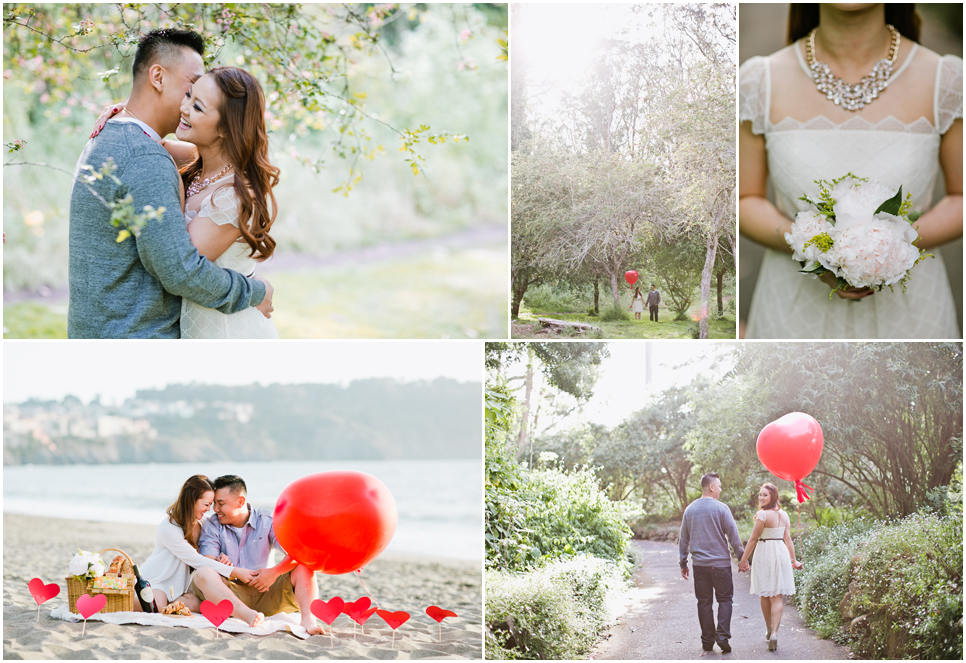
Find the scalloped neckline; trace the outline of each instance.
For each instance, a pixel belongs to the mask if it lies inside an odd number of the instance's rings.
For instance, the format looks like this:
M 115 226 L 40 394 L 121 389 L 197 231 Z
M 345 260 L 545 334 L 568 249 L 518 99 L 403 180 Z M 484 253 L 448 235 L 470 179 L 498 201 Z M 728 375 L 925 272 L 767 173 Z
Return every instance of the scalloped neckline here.
M 840 123 L 834 122 L 822 114 L 805 121 L 800 120 L 787 116 L 777 123 L 773 123 L 768 119 L 768 130 L 781 132 L 782 131 L 809 130 L 808 125 L 815 123 L 824 123 L 828 125 L 824 130 L 849 130 L 872 131 L 878 130 L 881 125 L 892 123 L 902 126 L 902 133 L 911 133 L 921 135 L 935 135 L 939 133 L 927 117 L 922 116 L 910 123 L 903 122 L 891 114 L 877 122 L 873 122 L 861 116 L 854 116 Z M 849 123 L 864 123 L 866 127 L 859 129 L 842 129 Z M 929 131 L 916 131 L 912 130 L 916 125 L 920 125 L 924 123 L 928 127 Z M 786 123 L 799 125 L 794 128 L 782 128 Z

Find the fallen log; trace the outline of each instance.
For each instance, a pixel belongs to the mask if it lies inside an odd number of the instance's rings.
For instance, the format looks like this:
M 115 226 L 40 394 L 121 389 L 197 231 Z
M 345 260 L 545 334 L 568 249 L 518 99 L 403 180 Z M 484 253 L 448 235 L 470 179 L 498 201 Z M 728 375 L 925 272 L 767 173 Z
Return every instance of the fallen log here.
M 546 318 L 537 318 L 542 327 L 551 329 L 555 331 L 560 331 L 565 328 L 570 327 L 576 329 L 578 333 L 583 333 L 589 331 L 594 331 L 601 332 L 600 328 L 598 328 L 586 323 Z

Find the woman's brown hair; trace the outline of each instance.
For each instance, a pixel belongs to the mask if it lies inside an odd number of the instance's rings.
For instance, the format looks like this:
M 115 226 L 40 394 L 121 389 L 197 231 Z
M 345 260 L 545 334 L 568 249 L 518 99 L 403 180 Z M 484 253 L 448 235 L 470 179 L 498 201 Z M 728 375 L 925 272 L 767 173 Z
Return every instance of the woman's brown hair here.
M 196 543 L 191 541 L 190 534 L 195 524 L 194 515 L 195 503 L 207 492 L 214 492 L 214 488 L 209 479 L 203 475 L 194 475 L 187 480 L 182 487 L 177 499 L 166 511 L 171 521 L 182 529 L 186 540 L 197 549 Z
M 921 18 L 915 7 L 915 3 L 885 3 L 885 23 L 893 25 L 902 36 L 917 42 L 919 41 L 921 25 Z M 819 25 L 819 3 L 790 3 L 788 19 L 788 31 L 787 36 L 789 45 L 808 35 L 810 31 Z
M 781 508 L 779 501 L 778 489 L 774 484 L 766 483 L 761 486 L 768 491 L 771 497 L 770 502 L 762 509 L 767 510 L 780 510 Z
M 225 98 L 219 110 L 219 128 L 224 134 L 224 150 L 229 162 L 235 165 L 233 186 L 239 205 L 239 230 L 251 249 L 250 256 L 261 262 L 272 255 L 276 242 L 269 234 L 277 213 L 276 199 L 272 190 L 279 182 L 279 169 L 271 164 L 268 157 L 268 140 L 264 122 L 265 98 L 261 87 L 257 80 L 245 70 L 236 67 L 222 66 L 208 70 Z M 180 171 L 186 187 L 202 170 L 203 165 L 200 157 Z

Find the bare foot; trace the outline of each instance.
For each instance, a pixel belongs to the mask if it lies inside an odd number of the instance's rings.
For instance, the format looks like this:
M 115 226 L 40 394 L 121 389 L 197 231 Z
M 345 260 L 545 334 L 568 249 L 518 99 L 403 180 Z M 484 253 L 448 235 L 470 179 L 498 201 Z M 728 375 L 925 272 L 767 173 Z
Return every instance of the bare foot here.
M 309 635 L 324 635 L 325 633 L 324 628 L 320 627 L 316 624 L 315 620 L 310 618 L 311 619 L 302 619 L 301 626 L 307 631 Z
M 254 627 L 261 623 L 265 617 L 263 613 L 257 612 L 255 615 L 254 619 L 250 622 L 249 626 Z

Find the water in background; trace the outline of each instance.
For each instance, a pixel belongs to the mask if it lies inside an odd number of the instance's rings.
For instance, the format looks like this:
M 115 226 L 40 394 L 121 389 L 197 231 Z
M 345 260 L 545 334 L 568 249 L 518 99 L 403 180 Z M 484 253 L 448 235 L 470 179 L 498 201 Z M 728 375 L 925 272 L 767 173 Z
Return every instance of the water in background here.
M 395 499 L 398 510 L 398 526 L 387 551 L 404 554 L 472 560 L 482 560 L 483 546 L 482 460 L 392 460 L 388 461 L 197 463 L 93 465 L 52 466 L 48 465 L 7 466 L 3 468 L 3 512 L 100 521 L 157 524 L 176 497 L 184 481 L 193 474 L 203 474 L 212 479 L 225 474 L 236 474 L 244 479 L 248 487 L 249 501 L 255 506 L 271 511 L 282 490 L 294 480 L 313 473 L 336 470 L 355 470 L 371 474 L 386 484 Z

